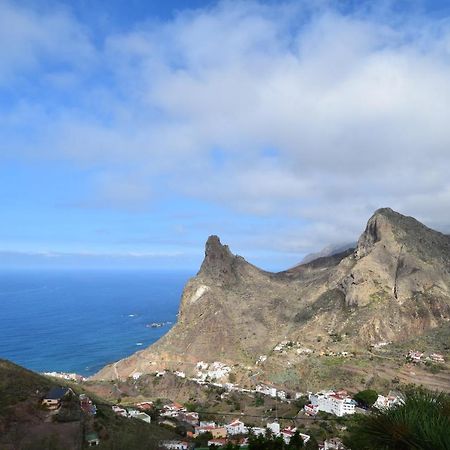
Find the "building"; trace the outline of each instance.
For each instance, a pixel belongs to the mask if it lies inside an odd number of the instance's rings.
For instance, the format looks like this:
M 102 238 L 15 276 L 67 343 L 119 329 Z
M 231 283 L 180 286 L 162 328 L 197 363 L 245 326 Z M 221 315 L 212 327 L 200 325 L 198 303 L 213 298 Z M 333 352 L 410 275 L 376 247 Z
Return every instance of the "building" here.
M 88 446 L 89 447 L 96 446 L 100 445 L 100 440 L 98 434 L 95 432 L 90 432 L 85 435 L 85 439 Z
M 388 396 L 378 395 L 378 397 L 375 403 L 374 402 L 374 407 L 380 409 L 388 409 L 402 402 L 403 401 L 401 397 L 392 393 L 393 392 L 389 392 Z
M 264 395 L 267 395 L 275 398 L 277 395 L 277 389 L 275 388 L 263 385 L 257 385 L 255 389 L 258 392 Z
M 315 394 L 310 394 L 309 399 L 312 407 L 316 407 L 318 411 L 322 411 L 333 414 L 339 417 L 346 415 L 355 413 L 356 402 L 349 396 L 348 396 L 346 391 L 323 391 Z
M 127 410 L 116 405 L 115 405 L 111 407 L 113 408 L 112 409 L 115 414 L 124 417 L 128 417 L 128 415 Z
M 434 353 L 433 352 L 430 356 L 430 359 L 434 362 L 443 363 L 445 362 L 444 358 L 442 354 Z
M 422 352 L 418 351 L 411 350 L 408 352 L 407 359 L 415 363 L 421 362 L 422 358 L 424 355 Z
M 61 404 L 61 402 L 71 391 L 70 389 L 61 387 L 53 387 L 45 396 L 42 401 L 42 405 L 46 406 L 48 409 L 55 410 L 59 408 Z
M 304 407 L 304 413 L 310 416 L 316 416 L 319 410 L 317 405 L 310 404 L 306 404 Z
M 140 420 L 141 420 L 147 423 L 151 423 L 151 417 L 147 414 L 141 411 L 131 409 L 129 410 L 128 411 L 128 417 L 133 418 Z
M 169 450 L 188 450 L 190 446 L 188 442 L 184 441 L 170 440 L 172 441 L 163 441 L 159 444 L 163 447 Z
M 92 400 L 85 394 L 80 394 L 79 397 L 80 403 L 80 407 L 83 412 L 88 415 L 94 416 L 97 412 L 97 408 L 95 404 L 93 404 Z
M 227 425 L 225 425 L 225 430 L 226 428 L 227 435 L 234 436 L 232 435 L 246 434 L 248 431 L 248 429 L 243 422 L 242 422 L 238 419 L 234 420 L 234 421 Z
M 209 425 L 195 427 L 195 430 L 194 437 L 196 437 L 200 435 L 208 432 L 211 433 L 212 437 L 215 438 L 225 438 L 227 435 L 227 429 L 223 426 L 217 426 L 215 423 L 213 426 Z
M 280 433 L 280 426 L 278 422 L 276 421 L 275 421 L 271 423 L 267 423 L 267 429 L 271 431 L 274 435 L 278 436 Z
M 346 448 L 343 444 L 340 438 L 331 438 L 321 443 L 323 444 L 319 444 L 319 450 L 345 450 Z
M 176 418 L 178 417 L 180 413 L 185 413 L 188 411 L 181 404 L 174 402 L 174 403 L 166 405 L 164 405 L 160 414 L 160 416 L 165 417 L 169 417 Z
M 148 411 L 153 409 L 153 402 L 149 401 L 147 401 L 145 402 L 137 403 L 135 406 L 139 409 L 144 411 Z
M 227 443 L 227 439 L 223 438 L 216 438 L 214 439 L 210 439 L 208 442 L 208 447 L 213 445 L 217 447 L 222 447 L 226 445 Z
M 178 420 L 188 423 L 194 426 L 198 425 L 199 421 L 199 414 L 196 412 L 181 412 L 177 415 Z
M 292 437 L 297 432 L 297 428 L 289 427 L 287 427 L 282 430 L 281 430 L 280 434 L 286 444 L 289 444 Z M 299 433 L 299 435 L 302 439 L 304 444 L 305 444 L 310 440 L 310 436 L 302 433 Z

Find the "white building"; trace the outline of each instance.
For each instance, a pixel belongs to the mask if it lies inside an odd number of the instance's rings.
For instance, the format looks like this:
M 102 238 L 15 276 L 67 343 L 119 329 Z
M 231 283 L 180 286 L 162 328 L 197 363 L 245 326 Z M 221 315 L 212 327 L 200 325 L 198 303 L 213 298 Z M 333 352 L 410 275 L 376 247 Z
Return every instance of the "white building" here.
M 258 427 L 252 427 L 251 429 L 252 433 L 256 436 L 264 436 L 266 433 L 266 428 Z
M 339 417 L 346 415 L 355 413 L 356 402 L 350 397 L 349 397 L 345 391 L 327 391 L 309 395 L 310 404 L 317 407 L 318 411 L 322 411 L 334 414 Z
M 327 440 L 321 445 L 319 445 L 319 449 L 322 450 L 345 450 L 345 447 L 342 442 L 341 439 L 337 438 L 331 438 Z
M 274 435 L 278 436 L 280 433 L 280 426 L 278 422 L 276 421 L 275 421 L 271 423 L 267 423 L 267 429 L 269 429 Z
M 441 363 L 445 362 L 444 356 L 441 354 L 436 353 L 432 353 L 430 356 L 430 359 L 434 362 L 441 362 Z
M 197 363 L 197 370 L 198 370 L 196 379 L 201 382 L 217 380 L 227 377 L 231 371 L 231 367 L 228 366 L 221 362 L 217 361 L 210 364 L 201 361 Z
M 189 448 L 189 443 L 184 441 L 179 441 L 174 440 L 170 441 L 163 441 L 161 442 L 161 446 L 169 450 L 188 450 Z
M 287 427 L 282 430 L 280 434 L 286 444 L 289 444 L 291 439 L 297 431 L 297 428 Z M 302 439 L 304 444 L 305 444 L 310 440 L 310 436 L 302 433 L 298 433 Z
M 112 408 L 113 412 L 118 415 L 124 417 L 128 417 L 128 413 L 127 413 L 126 409 L 120 407 L 116 405 L 115 404 Z
M 423 356 L 424 356 L 423 352 L 412 350 L 411 349 L 408 353 L 407 358 L 416 363 L 421 362 Z
M 267 395 L 272 397 L 276 397 L 277 395 L 277 389 L 275 388 L 263 385 L 257 385 L 255 389 L 258 392 L 262 394 Z
M 242 422 L 238 419 L 237 419 L 225 426 L 226 432 L 227 430 L 227 435 L 233 436 L 234 435 L 244 434 L 248 433 L 248 429 L 243 422 Z
M 401 397 L 395 395 L 391 392 L 389 392 L 388 396 L 378 395 L 378 397 L 375 403 L 374 402 L 374 407 L 378 408 L 379 409 L 388 409 L 396 405 L 401 403 L 403 401 Z

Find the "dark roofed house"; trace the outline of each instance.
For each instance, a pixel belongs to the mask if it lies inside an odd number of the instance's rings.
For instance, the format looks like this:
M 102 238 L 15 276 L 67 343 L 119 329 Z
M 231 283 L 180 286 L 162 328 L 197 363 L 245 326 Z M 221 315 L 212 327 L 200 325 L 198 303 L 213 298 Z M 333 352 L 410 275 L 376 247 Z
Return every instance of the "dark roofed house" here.
M 54 410 L 59 408 L 62 400 L 70 392 L 70 388 L 58 387 L 54 387 L 50 389 L 50 390 L 42 400 L 42 404 L 48 408 Z

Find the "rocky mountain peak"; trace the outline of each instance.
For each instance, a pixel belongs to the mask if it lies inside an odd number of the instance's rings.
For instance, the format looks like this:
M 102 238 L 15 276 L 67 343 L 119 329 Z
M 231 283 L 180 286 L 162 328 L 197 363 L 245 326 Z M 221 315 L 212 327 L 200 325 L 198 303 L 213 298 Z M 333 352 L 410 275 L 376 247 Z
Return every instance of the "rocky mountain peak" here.
M 388 208 L 381 208 L 376 211 L 369 220 L 364 231 L 358 241 L 356 253 L 357 258 L 362 258 L 371 252 L 376 243 L 387 237 L 387 235 L 392 233 L 392 220 L 394 215 L 399 214 Z
M 222 244 L 219 237 L 215 235 L 209 236 L 205 245 L 205 256 L 198 275 L 202 275 L 222 283 L 231 281 L 233 277 L 235 262 L 237 258 L 230 250 L 228 246 Z
M 403 215 L 389 208 L 382 208 L 375 211 L 375 212 L 369 220 L 365 229 L 358 241 L 356 256 L 357 260 L 369 254 L 373 250 L 377 243 L 382 241 L 382 245 L 388 250 L 398 252 L 397 247 L 402 247 L 404 252 L 411 252 L 415 254 L 424 261 L 440 257 L 442 253 L 447 254 L 450 249 L 450 241 L 449 237 L 429 228 L 414 218 L 412 217 Z

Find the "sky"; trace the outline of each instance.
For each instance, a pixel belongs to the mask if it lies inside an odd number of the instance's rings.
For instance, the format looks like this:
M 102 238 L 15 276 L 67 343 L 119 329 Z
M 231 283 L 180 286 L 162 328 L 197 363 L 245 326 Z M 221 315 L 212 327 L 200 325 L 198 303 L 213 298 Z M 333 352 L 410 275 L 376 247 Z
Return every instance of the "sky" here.
M 0 0 L 0 267 L 198 269 L 208 235 L 216 234 L 236 253 L 267 270 L 282 270 L 299 262 L 304 255 L 324 247 L 355 242 L 375 209 L 387 206 L 418 219 L 441 232 L 450 232 L 450 5 L 445 1 L 193 1 L 101 0 L 96 1 Z

